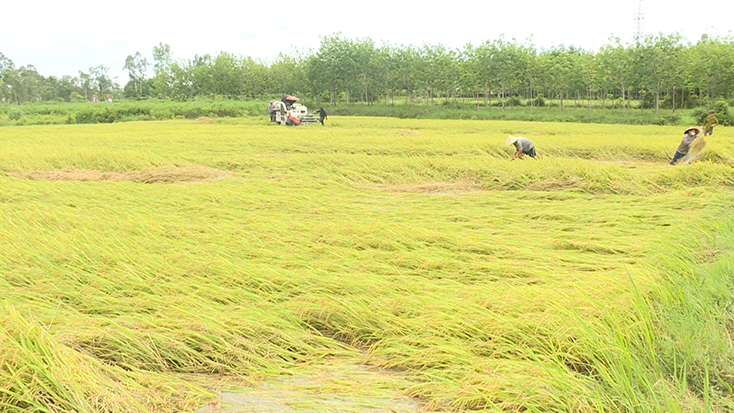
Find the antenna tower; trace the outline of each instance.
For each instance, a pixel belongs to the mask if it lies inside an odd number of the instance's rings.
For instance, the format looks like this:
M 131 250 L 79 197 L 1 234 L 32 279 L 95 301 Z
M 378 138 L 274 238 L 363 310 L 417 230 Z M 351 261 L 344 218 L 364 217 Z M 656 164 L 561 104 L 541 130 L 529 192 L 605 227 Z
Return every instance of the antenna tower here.
M 634 21 L 634 39 L 636 43 L 639 43 L 643 36 L 642 29 L 642 23 L 644 19 L 642 8 L 642 0 L 634 0 L 636 10 L 633 21 Z

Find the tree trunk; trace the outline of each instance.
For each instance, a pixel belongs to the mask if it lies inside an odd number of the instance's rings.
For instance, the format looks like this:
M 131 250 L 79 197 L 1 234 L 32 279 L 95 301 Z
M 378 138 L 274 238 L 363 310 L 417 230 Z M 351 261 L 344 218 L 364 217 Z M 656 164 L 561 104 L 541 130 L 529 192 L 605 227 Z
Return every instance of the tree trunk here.
M 563 93 L 564 92 L 560 91 L 558 93 L 558 109 L 559 113 L 562 112 L 563 106 Z
M 641 114 L 642 113 L 644 113 L 644 94 L 640 94 L 642 95 L 639 95 L 640 103 Z
M 514 108 L 513 103 L 514 95 L 514 91 L 511 86 L 509 90 L 509 92 L 510 99 L 509 100 L 509 105 L 512 110 Z
M 505 109 L 505 84 L 504 79 L 501 83 L 501 105 L 503 112 Z
M 626 114 L 626 105 L 625 94 L 626 90 L 624 82 L 624 78 L 623 75 L 620 74 L 620 80 L 622 95 L 622 104 L 623 114 Z
M 675 112 L 676 107 L 675 96 L 675 86 L 673 86 L 672 93 L 672 97 L 671 101 L 672 105 L 672 110 L 674 114 Z
M 681 91 L 681 95 L 680 108 L 683 109 L 684 107 L 684 96 L 685 94 L 683 88 Z
M 534 98 L 533 98 L 532 79 L 532 70 L 531 72 L 531 76 L 529 80 L 529 90 L 530 108 L 531 113 L 533 111 L 534 101 L 533 103 Z
M 591 108 L 592 90 L 590 86 L 589 90 L 588 105 L 588 111 L 591 112 Z

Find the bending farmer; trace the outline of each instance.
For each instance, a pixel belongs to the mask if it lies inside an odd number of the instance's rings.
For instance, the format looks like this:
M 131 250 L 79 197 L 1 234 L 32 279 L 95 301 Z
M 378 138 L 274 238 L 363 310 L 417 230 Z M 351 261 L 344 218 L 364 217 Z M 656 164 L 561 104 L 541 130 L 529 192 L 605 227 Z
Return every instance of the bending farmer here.
M 514 145 L 516 149 L 512 157 L 513 161 L 516 158 L 522 159 L 525 154 L 535 159 L 536 157 L 536 153 L 533 142 L 528 139 L 524 137 L 520 137 L 508 136 L 506 142 L 506 146 Z
M 692 142 L 698 137 L 699 129 L 693 126 L 686 129 L 683 138 L 674 155 L 670 162 L 671 165 L 673 165 L 679 160 L 685 156 L 689 151 Z

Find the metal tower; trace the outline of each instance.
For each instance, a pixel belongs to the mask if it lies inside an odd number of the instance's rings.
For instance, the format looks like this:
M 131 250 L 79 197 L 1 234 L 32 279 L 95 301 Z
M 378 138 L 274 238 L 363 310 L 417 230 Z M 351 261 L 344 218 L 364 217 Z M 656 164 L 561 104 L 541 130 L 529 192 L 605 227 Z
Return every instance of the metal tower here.
M 635 6 L 636 11 L 633 19 L 634 23 L 634 39 L 636 43 L 639 43 L 643 36 L 642 27 L 642 23 L 644 19 L 642 8 L 642 0 L 634 0 Z

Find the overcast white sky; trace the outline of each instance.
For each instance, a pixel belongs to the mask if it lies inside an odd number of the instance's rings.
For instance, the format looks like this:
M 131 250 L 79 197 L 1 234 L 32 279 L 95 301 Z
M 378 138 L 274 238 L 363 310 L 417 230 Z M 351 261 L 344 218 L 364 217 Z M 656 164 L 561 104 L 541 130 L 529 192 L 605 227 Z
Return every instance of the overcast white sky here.
M 476 45 L 504 34 L 506 38 L 523 42 L 532 36 L 532 43 L 541 49 L 564 44 L 596 51 L 614 34 L 625 42 L 632 42 L 637 4 L 635 0 L 605 1 L 584 0 L 526 1 L 465 0 L 461 1 L 418 2 L 394 0 L 339 1 L 327 0 L 294 2 L 272 1 L 247 1 L 169 2 L 130 0 L 119 2 L 79 0 L 26 2 L 8 0 L 3 4 L 0 22 L 0 50 L 18 66 L 33 64 L 43 76 L 78 75 L 78 71 L 102 64 L 109 67 L 109 74 L 124 86 L 128 79 L 123 68 L 126 56 L 139 52 L 152 61 L 152 48 L 161 42 L 170 45 L 175 59 L 190 59 L 197 55 L 225 52 L 264 59 L 273 59 L 281 52 L 306 51 L 319 48 L 320 37 L 341 31 L 343 37 L 351 39 L 370 37 L 379 46 L 382 41 L 399 45 L 442 44 L 450 48 L 460 48 L 469 43 Z M 676 0 L 642 0 L 643 34 L 670 34 L 678 31 L 694 44 L 704 33 L 716 36 L 731 36 L 733 28 L 734 0 L 710 0 L 702 3 Z

